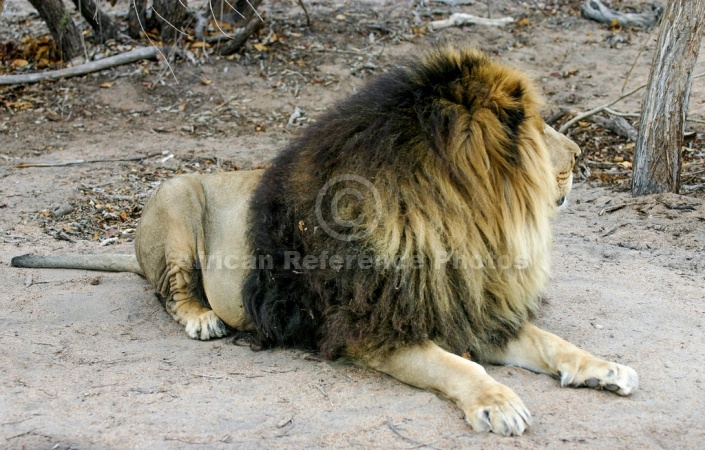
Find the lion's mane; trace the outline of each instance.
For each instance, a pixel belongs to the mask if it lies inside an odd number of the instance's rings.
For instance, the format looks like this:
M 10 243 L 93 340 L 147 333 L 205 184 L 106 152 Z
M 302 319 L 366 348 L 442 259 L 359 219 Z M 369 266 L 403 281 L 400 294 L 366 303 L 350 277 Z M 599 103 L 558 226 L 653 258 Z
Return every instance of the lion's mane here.
M 430 339 L 455 354 L 469 352 L 481 360 L 485 348 L 505 345 L 537 310 L 548 276 L 551 235 L 550 218 L 554 210 L 556 187 L 548 153 L 542 138 L 543 123 L 537 111 L 539 100 L 530 81 L 521 73 L 491 60 L 480 51 L 442 45 L 376 78 L 353 95 L 331 108 L 286 147 L 266 172 L 254 194 L 250 208 L 249 235 L 257 260 L 270 258 L 271 264 L 261 264 L 247 275 L 243 290 L 244 305 L 255 326 L 255 337 L 262 346 L 285 345 L 319 350 L 325 357 L 353 356 L 363 358 Z M 293 254 L 318 257 L 320 262 L 301 269 L 286 261 Z M 341 255 L 354 263 L 341 268 L 319 263 L 330 255 Z M 357 177 L 370 181 L 379 195 L 344 195 L 365 189 Z M 335 201 L 344 221 L 335 222 L 330 212 L 319 212 Z M 328 233 L 321 225 L 321 217 L 336 233 Z

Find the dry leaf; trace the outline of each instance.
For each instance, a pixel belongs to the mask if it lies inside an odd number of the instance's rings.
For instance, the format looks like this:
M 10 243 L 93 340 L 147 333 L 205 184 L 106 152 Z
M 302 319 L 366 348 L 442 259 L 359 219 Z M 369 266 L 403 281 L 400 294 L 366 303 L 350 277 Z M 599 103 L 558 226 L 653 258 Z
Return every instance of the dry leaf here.
M 109 81 L 111 82 L 105 82 L 101 84 L 100 83 L 100 88 L 102 88 L 107 89 L 112 87 L 113 86 L 115 82 L 113 81 Z
M 520 19 L 516 24 L 516 26 L 521 27 L 529 26 L 531 23 L 529 19 L 525 17 L 525 18 Z
M 201 84 L 206 85 L 206 86 L 212 84 L 212 80 L 204 77 L 203 76 L 200 80 Z
M 29 64 L 27 60 L 23 59 L 16 59 L 12 61 L 11 66 L 14 68 L 19 68 L 27 66 Z
M 264 45 L 256 43 L 255 45 L 254 43 L 254 47 L 257 51 L 261 52 L 265 52 L 269 49 Z

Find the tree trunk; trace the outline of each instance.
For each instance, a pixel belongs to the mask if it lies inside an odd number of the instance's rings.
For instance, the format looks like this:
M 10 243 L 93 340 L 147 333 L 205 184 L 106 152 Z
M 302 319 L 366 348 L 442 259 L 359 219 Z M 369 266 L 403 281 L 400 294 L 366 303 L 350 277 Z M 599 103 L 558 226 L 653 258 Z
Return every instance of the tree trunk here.
M 71 18 L 69 13 L 62 0 L 29 0 L 47 25 L 60 52 L 63 61 L 69 61 L 82 53 L 83 49 L 80 32 Z
M 262 2 L 262 0 L 211 0 L 208 9 L 207 14 L 216 20 L 222 22 L 239 25 L 243 26 L 250 23 L 251 19 L 256 15 L 256 10 Z
M 146 12 L 147 4 L 147 0 L 132 0 L 129 2 L 128 23 L 128 32 L 129 36 L 135 39 L 140 39 L 142 32 L 145 32 L 149 30 L 149 25 L 147 22 L 147 16 Z
M 705 0 L 670 0 L 662 17 L 657 46 L 642 107 L 638 137 L 635 148 L 631 193 L 635 196 L 664 192 L 678 192 L 680 188 L 681 154 L 684 128 L 694 67 L 698 57 L 702 35 L 705 28 Z
M 108 15 L 98 8 L 94 0 L 72 0 L 83 17 L 90 25 L 94 31 L 96 42 L 102 44 L 111 39 L 119 39 L 119 27 Z
M 177 36 L 188 14 L 187 5 L 187 0 L 153 0 L 153 7 L 160 29 L 160 35 L 163 42 L 168 44 L 173 42 Z

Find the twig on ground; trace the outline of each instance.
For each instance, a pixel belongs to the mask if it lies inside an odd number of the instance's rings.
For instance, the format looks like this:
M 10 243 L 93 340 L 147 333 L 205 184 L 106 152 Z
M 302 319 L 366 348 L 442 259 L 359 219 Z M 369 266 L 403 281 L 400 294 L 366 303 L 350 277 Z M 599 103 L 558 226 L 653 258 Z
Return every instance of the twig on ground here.
M 310 28 L 311 28 L 311 20 L 308 12 L 303 0 L 298 0 L 299 5 L 300 5 L 303 10 L 305 14 L 307 27 Z
M 9 441 L 9 440 L 13 439 L 27 435 L 31 434 L 36 431 L 44 427 L 36 427 L 28 431 L 21 433 L 8 437 L 5 438 L 5 441 Z
M 162 151 L 157 153 L 153 153 L 141 156 L 127 158 L 107 159 L 78 160 L 61 162 L 45 163 L 23 163 L 12 166 L 14 168 L 24 168 L 47 167 L 60 167 L 71 166 L 94 163 L 111 162 L 117 162 L 138 161 L 163 155 Z
M 431 443 L 423 443 L 415 440 L 401 433 L 391 421 L 387 420 L 386 424 L 390 429 L 392 431 L 398 436 L 403 439 L 415 445 L 415 447 L 428 447 L 433 449 L 437 449 L 437 447 L 432 446 Z
M 497 19 L 489 19 L 463 13 L 454 13 L 447 19 L 439 20 L 430 22 L 430 28 L 433 30 L 438 30 L 450 27 L 457 27 L 467 25 L 475 25 L 496 26 L 501 27 L 514 22 L 514 19 L 510 17 L 506 17 Z
M 662 200 L 657 200 L 668 209 L 671 210 L 691 211 L 695 211 L 696 209 L 695 207 L 691 205 L 677 204 L 669 203 Z
M 0 76 L 0 85 L 9 85 L 31 83 L 36 83 L 45 80 L 55 80 L 83 75 L 147 59 L 155 59 L 161 51 L 156 47 L 151 46 L 136 49 L 113 56 L 90 62 L 73 67 L 46 72 L 17 75 Z
M 635 202 L 628 202 L 617 205 L 614 205 L 609 207 L 605 207 L 600 211 L 598 212 L 598 216 L 602 216 L 606 213 L 611 213 L 619 210 L 624 208 L 628 206 L 632 206 L 637 205 L 643 203 L 642 202 Z
M 446 4 L 451 6 L 466 5 L 471 5 L 475 4 L 475 0 L 430 0 L 434 3 L 439 3 Z
M 607 237 L 613 234 L 620 228 L 624 226 L 628 225 L 628 223 L 621 223 L 610 230 L 602 234 L 601 237 Z

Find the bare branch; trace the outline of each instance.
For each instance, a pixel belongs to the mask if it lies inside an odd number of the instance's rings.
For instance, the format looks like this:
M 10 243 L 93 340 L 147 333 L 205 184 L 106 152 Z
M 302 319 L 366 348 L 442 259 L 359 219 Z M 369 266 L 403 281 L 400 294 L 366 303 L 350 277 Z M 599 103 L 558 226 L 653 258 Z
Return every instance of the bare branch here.
M 475 16 L 470 14 L 460 13 L 453 13 L 448 19 L 433 21 L 430 23 L 430 27 L 433 31 L 450 27 L 455 27 L 472 24 L 490 26 L 496 26 L 501 27 L 514 22 L 514 19 L 510 17 L 506 17 L 497 19 L 489 19 Z
M 54 80 L 83 75 L 134 62 L 147 59 L 154 59 L 161 53 L 160 49 L 154 46 L 137 48 L 131 51 L 73 67 L 57 70 L 39 73 L 35 73 L 18 75 L 0 76 L 0 85 L 7 85 L 36 83 L 43 80 Z

